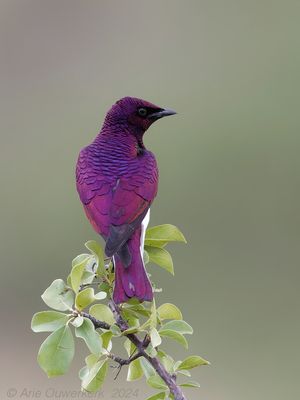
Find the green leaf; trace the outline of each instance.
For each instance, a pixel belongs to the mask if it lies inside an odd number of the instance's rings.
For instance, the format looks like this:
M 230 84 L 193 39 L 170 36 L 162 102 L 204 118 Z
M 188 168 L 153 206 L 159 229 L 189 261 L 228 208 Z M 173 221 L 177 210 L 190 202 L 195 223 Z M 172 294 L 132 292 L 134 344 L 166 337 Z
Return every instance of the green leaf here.
M 156 373 L 154 369 L 150 363 L 149 364 L 148 360 L 143 357 L 140 358 L 140 363 L 143 370 L 144 374 L 147 380 L 150 376 L 157 374 Z
M 167 337 L 172 339 L 176 341 L 181 344 L 184 348 L 188 349 L 188 343 L 186 339 L 181 333 L 171 330 L 160 330 L 159 332 L 160 336 Z
M 152 343 L 149 343 L 149 344 L 145 350 L 146 353 L 151 357 L 156 357 L 157 353 L 157 350 L 153 347 Z
M 114 325 L 111 325 L 110 330 L 112 332 L 113 336 L 121 336 L 122 333 L 119 327 L 115 324 L 112 324 Z
M 85 243 L 85 245 L 92 253 L 96 258 L 98 266 L 97 271 L 98 274 L 101 275 L 105 275 L 104 257 L 104 253 L 102 248 L 96 241 L 92 240 L 89 241 Z
M 136 350 L 136 346 L 128 339 L 126 339 L 123 344 L 126 351 L 128 355 L 128 357 L 130 357 L 134 354 Z
M 177 368 L 177 370 L 181 370 L 186 369 L 188 370 L 194 368 L 198 366 L 205 365 L 209 365 L 210 363 L 206 360 L 202 358 L 199 356 L 190 356 L 181 362 L 181 363 Z
M 138 329 L 140 325 L 139 322 L 139 318 L 137 314 L 133 311 L 129 309 L 124 308 L 121 313 L 124 320 L 125 319 L 127 321 L 129 328 L 133 328 Z
M 78 264 L 79 264 L 84 260 L 89 257 L 91 257 L 91 255 L 86 253 L 82 254 L 81 254 L 75 257 L 72 261 L 72 267 L 73 267 Z
M 139 328 L 137 327 L 131 327 L 122 332 L 121 333 L 122 336 L 125 336 L 129 334 L 137 333 L 139 330 Z
M 149 318 L 150 328 L 156 328 L 157 324 L 157 316 L 156 305 L 155 298 L 153 298 L 151 306 L 151 314 Z
M 100 389 L 100 388 L 103 384 L 107 371 L 107 359 L 103 359 L 95 364 L 90 370 L 88 374 L 84 378 L 82 382 L 82 388 L 87 391 L 90 392 L 95 392 Z
M 147 398 L 146 400 L 164 400 L 166 396 L 166 392 L 160 392 L 156 394 Z
M 140 304 L 139 299 L 138 299 L 134 297 L 133 297 L 129 299 L 128 299 L 126 303 L 128 305 L 136 305 Z
M 88 306 L 93 302 L 95 301 L 94 290 L 94 289 L 89 287 L 85 289 L 76 294 L 75 303 L 76 308 L 80 311 L 87 307 Z
M 180 310 L 174 305 L 170 303 L 165 303 L 160 306 L 159 306 L 157 310 L 160 320 L 172 319 L 173 320 L 182 320 L 182 314 Z
M 100 353 L 102 349 L 102 340 L 98 333 L 96 332 L 93 324 L 89 319 L 85 318 L 84 317 L 84 322 L 80 326 L 75 329 L 75 333 L 76 337 L 82 338 L 85 342 L 91 352 L 91 353 L 96 354 L 101 354 Z
M 157 375 L 152 375 L 147 379 L 147 383 L 154 388 L 159 389 L 167 389 L 167 387 L 164 381 Z
M 49 378 L 50 377 L 59 375 L 63 375 L 68 369 L 74 356 L 74 340 L 70 329 L 68 325 L 66 325 L 58 329 L 52 333 L 46 339 L 42 344 L 39 350 L 37 359 L 40 366 L 47 374 Z
M 34 315 L 31 322 L 31 329 L 35 332 L 48 332 L 46 331 L 52 332 L 65 325 L 70 317 L 70 316 L 67 315 L 63 313 L 54 311 L 44 311 L 34 314 Z
M 132 305 L 128 305 L 126 302 L 124 305 L 124 310 L 132 312 L 137 318 L 138 316 L 138 314 L 143 316 L 148 317 L 151 315 L 151 311 L 145 308 L 145 306 L 141 304 Z
M 89 372 L 89 368 L 86 366 L 82 367 L 79 371 L 79 376 L 80 380 L 82 380 L 87 376 Z
M 146 250 L 144 250 L 143 255 L 143 260 L 145 265 L 147 265 L 149 262 L 149 256 Z
M 74 303 L 74 296 L 72 290 L 68 287 L 66 285 L 63 280 L 59 279 L 55 279 L 52 283 L 45 291 L 41 296 L 44 302 L 50 307 L 57 310 L 62 311 L 71 310 Z
M 73 290 L 77 293 L 79 289 L 82 282 L 82 277 L 87 264 L 91 257 L 92 256 L 88 255 L 84 258 L 80 258 L 80 262 L 74 265 L 71 271 L 70 277 Z
M 97 293 L 94 295 L 94 298 L 97 300 L 102 300 L 106 298 L 107 297 L 107 293 L 105 291 L 101 291 Z
M 179 386 L 184 387 L 199 388 L 200 386 L 200 384 L 198 382 L 194 381 L 190 381 L 183 383 L 179 384 Z
M 81 279 L 81 283 L 85 285 L 90 284 L 92 283 L 95 277 L 95 273 L 85 270 L 84 269 Z
M 92 306 L 91 306 L 89 310 L 89 314 L 101 321 L 103 321 L 111 325 L 115 323 L 115 320 L 112 312 L 109 307 L 104 304 L 96 304 Z
M 174 371 L 174 361 L 172 357 L 164 353 L 165 354 L 161 354 L 161 351 L 159 351 L 159 358 L 160 358 L 163 365 L 169 373 L 173 373 Z
M 162 340 L 156 328 L 155 329 L 154 327 L 150 329 L 150 336 L 152 345 L 154 348 L 160 345 L 162 341 Z
M 103 348 L 108 349 L 106 350 L 110 351 L 109 348 L 111 344 L 112 332 L 110 331 L 108 331 L 101 334 L 101 335 L 103 346 Z
M 182 320 L 177 320 L 175 321 L 170 321 L 165 324 L 161 327 L 161 330 L 172 330 L 178 332 L 182 334 L 191 334 L 193 333 L 193 329 L 189 324 Z
M 158 265 L 169 272 L 173 275 L 174 275 L 174 270 L 172 258 L 169 252 L 166 250 L 162 248 L 156 247 L 145 246 L 146 251 L 147 250 L 149 257 L 150 262 L 151 262 Z
M 148 228 L 146 232 L 145 243 L 148 246 L 161 247 L 165 246 L 168 242 L 177 241 L 186 243 L 186 239 L 179 229 L 175 226 L 170 224 L 162 224 L 164 225 L 153 226 L 155 227 Z
M 127 376 L 127 381 L 132 381 L 140 379 L 143 375 L 143 370 L 140 364 L 140 360 L 138 359 L 136 359 L 129 364 Z
M 85 358 L 86 366 L 87 366 L 89 370 L 97 363 L 99 359 L 99 355 L 95 354 L 90 354 Z
M 79 315 L 71 322 L 72 324 L 75 328 L 79 327 L 83 324 L 84 320 L 83 316 Z
M 100 290 L 106 292 L 108 294 L 110 292 L 111 286 L 106 282 L 101 282 L 98 287 Z
M 181 370 L 177 372 L 188 377 L 191 377 L 191 373 L 187 370 Z M 175 366 L 174 365 L 174 370 L 176 370 Z
M 69 274 L 66 281 L 67 285 L 67 286 L 71 288 L 72 287 L 71 280 L 71 274 Z

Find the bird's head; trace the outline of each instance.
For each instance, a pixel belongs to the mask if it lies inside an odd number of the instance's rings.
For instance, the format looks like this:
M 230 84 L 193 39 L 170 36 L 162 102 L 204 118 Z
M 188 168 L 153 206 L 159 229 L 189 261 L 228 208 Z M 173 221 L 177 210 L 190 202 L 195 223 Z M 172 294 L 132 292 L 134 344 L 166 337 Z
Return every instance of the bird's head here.
M 132 128 L 134 132 L 142 134 L 150 127 L 152 123 L 161 118 L 167 116 L 172 115 L 177 113 L 170 109 L 166 108 L 162 108 L 155 105 L 151 103 L 141 99 L 130 97 L 124 97 L 116 102 L 109 111 L 107 115 L 106 119 L 111 122 L 122 125 L 124 123 L 128 124 Z

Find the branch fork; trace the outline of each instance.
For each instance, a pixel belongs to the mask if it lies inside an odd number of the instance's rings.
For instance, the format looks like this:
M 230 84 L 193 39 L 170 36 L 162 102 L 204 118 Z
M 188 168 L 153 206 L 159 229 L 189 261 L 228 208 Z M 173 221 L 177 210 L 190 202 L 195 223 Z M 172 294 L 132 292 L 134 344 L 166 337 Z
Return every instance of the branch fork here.
M 157 373 L 169 388 L 170 392 L 174 397 L 174 400 L 187 400 L 180 387 L 176 382 L 176 374 L 170 374 L 165 368 L 158 357 L 151 357 L 146 353 L 146 349 L 150 342 L 149 336 L 147 334 L 142 341 L 136 334 L 129 333 L 124 335 L 136 346 L 137 353 L 127 359 L 123 359 L 109 352 L 107 356 L 119 364 L 120 368 L 124 365 L 128 365 L 137 358 L 144 357 L 150 363 Z M 109 306 L 114 316 L 117 325 L 122 332 L 126 331 L 129 327 L 127 323 L 123 318 L 117 303 L 116 305 L 111 299 L 109 302 Z M 97 319 L 85 312 L 81 312 L 82 316 L 91 320 L 94 325 L 95 329 L 102 328 L 100 329 L 110 330 L 110 325 L 103 321 Z

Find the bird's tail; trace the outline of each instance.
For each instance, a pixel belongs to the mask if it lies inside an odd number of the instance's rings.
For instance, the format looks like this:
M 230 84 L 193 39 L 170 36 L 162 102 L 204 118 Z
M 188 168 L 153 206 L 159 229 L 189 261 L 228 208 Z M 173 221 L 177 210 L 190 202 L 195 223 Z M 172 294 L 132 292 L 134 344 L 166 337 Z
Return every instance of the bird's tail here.
M 153 297 L 153 293 L 152 286 L 147 275 L 140 250 L 140 242 L 141 230 L 137 229 L 127 243 L 128 248 L 130 255 L 130 262 L 127 267 L 116 253 L 114 257 L 115 273 L 115 284 L 113 296 L 114 301 L 118 304 L 127 301 L 133 297 L 137 298 L 140 302 L 147 301 L 152 301 Z

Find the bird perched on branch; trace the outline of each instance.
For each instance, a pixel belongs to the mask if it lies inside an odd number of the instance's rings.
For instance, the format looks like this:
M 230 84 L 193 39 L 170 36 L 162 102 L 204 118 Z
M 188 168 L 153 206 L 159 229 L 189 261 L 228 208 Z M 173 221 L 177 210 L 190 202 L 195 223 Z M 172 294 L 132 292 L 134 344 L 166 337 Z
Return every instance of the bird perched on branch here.
M 145 233 L 150 217 L 150 207 L 157 193 L 158 181 L 158 169 L 154 155 L 144 147 L 143 135 L 153 122 L 163 117 L 176 114 L 173 110 L 162 108 L 141 99 L 129 97 L 125 97 L 115 103 L 106 115 L 101 131 L 92 143 L 81 150 L 77 163 L 76 172 L 77 189 L 87 216 L 93 227 L 106 241 L 105 252 L 108 257 L 113 257 L 115 272 L 115 283 L 113 297 L 116 303 L 124 302 L 135 296 L 140 301 L 151 301 L 153 297 L 152 287 L 146 272 L 143 260 L 143 254 Z

